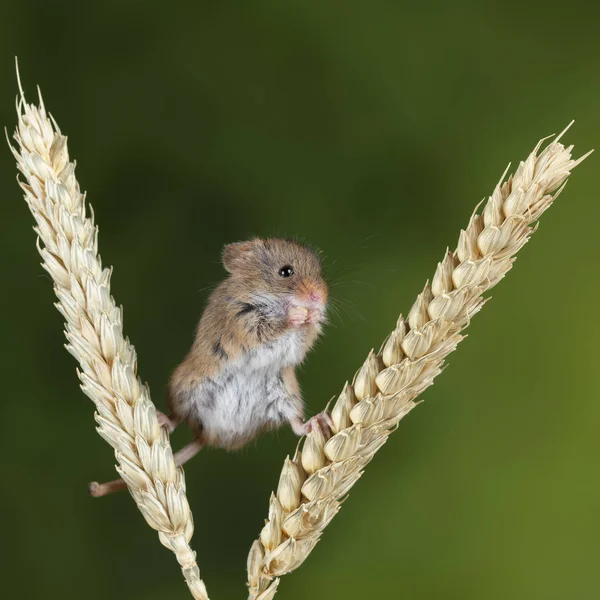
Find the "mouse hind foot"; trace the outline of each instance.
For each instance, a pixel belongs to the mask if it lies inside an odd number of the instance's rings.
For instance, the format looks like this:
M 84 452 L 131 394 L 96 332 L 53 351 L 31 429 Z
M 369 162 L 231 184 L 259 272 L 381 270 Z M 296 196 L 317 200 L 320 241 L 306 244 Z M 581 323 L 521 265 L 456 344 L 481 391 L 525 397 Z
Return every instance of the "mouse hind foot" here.
M 92 482 L 88 484 L 88 493 L 93 497 L 102 497 L 118 491 L 126 489 L 127 485 L 123 479 L 115 479 L 115 480 L 107 482 L 101 484 L 97 482 Z M 185 446 L 174 454 L 175 466 L 180 467 L 196 455 L 203 447 L 204 443 L 201 439 L 197 438 Z

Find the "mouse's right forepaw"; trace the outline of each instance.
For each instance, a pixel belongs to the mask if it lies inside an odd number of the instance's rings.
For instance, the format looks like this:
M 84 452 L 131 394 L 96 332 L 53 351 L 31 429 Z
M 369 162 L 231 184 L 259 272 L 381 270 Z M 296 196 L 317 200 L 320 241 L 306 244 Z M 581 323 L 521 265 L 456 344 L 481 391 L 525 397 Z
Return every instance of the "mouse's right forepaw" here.
M 298 306 L 291 306 L 288 311 L 288 320 L 289 324 L 293 327 L 298 327 L 305 324 L 308 320 L 309 312 L 306 308 Z
M 331 437 L 333 430 L 333 422 L 329 414 L 324 411 L 312 417 L 304 424 L 305 430 L 305 434 L 310 432 L 317 428 L 320 429 L 324 436 L 327 438 Z

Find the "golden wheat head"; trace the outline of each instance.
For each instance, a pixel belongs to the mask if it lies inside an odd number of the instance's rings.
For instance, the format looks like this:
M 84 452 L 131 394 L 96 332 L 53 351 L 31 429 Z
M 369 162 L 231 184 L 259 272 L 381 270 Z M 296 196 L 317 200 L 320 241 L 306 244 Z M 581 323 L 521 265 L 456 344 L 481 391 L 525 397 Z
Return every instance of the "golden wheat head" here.
M 160 541 L 175 553 L 193 597 L 198 600 L 209 600 L 189 543 L 193 532 L 192 517 L 186 496 L 183 469 L 176 467 L 166 431 L 159 426 L 148 388 L 138 377 L 135 349 L 123 333 L 122 309 L 116 306 L 110 292 L 111 269 L 103 268 L 98 251 L 98 232 L 91 209 L 89 215 L 75 175 L 75 164 L 69 160 L 66 138 L 46 112 L 40 93 L 39 106 L 27 103 L 22 90 L 17 100 L 18 125 L 14 137 L 18 147 L 11 147 L 24 181 L 19 182 L 36 223 L 35 230 L 38 236 L 38 249 L 43 259 L 42 266 L 51 276 L 58 301 L 56 307 L 65 319 L 66 347 L 79 363 L 78 373 L 83 391 L 96 405 L 97 432 L 114 448 L 118 472 L 125 481 L 139 509 L 149 525 L 159 533 Z
M 401 316 L 378 353 L 372 350 L 350 384 L 346 384 L 331 411 L 334 428 L 333 435 L 327 440 L 318 428 L 307 435 L 301 448 L 285 460 L 276 493 L 271 495 L 267 520 L 248 557 L 248 582 L 251 600 L 272 600 L 281 576 L 298 568 L 316 545 L 324 529 L 339 510 L 341 501 L 362 474 L 363 470 L 403 417 L 417 405 L 417 399 L 441 371 L 446 357 L 463 338 L 461 333 L 484 304 L 483 294 L 500 281 L 511 268 L 516 255 L 537 228 L 532 226 L 562 191 L 571 170 L 588 155 L 574 161 L 571 157 L 573 146 L 565 148 L 560 142 L 561 134 L 538 155 L 543 139 L 511 177 L 504 181 L 505 173 L 481 211 L 473 214 L 465 230 L 461 231 L 456 250 L 446 252 L 432 279 L 418 296 L 406 319 Z

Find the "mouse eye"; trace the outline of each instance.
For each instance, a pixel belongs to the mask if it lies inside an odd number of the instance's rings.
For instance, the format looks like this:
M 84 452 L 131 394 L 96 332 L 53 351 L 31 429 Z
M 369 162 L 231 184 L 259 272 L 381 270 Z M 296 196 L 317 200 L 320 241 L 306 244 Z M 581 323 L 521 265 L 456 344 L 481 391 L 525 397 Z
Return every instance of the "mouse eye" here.
M 280 268 L 279 272 L 279 276 L 282 277 L 286 278 L 291 276 L 294 274 L 294 270 L 291 265 L 287 265 Z

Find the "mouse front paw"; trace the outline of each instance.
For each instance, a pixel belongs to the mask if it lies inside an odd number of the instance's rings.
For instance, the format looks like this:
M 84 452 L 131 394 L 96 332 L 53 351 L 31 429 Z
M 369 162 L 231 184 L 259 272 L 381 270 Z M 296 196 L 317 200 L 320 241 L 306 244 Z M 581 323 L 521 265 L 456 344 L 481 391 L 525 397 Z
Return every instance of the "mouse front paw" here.
M 310 309 L 307 316 L 307 323 L 312 325 L 316 325 L 320 324 L 323 320 L 323 310 L 316 308 L 318 309 Z
M 305 324 L 309 316 L 309 312 L 306 308 L 298 306 L 291 306 L 288 311 L 288 321 L 290 325 L 294 327 L 298 327 Z
M 334 427 L 333 422 L 330 416 L 327 412 L 324 411 L 312 417 L 308 421 L 304 422 L 300 419 L 292 424 L 293 431 L 298 435 L 302 436 L 307 434 L 316 429 L 320 429 L 326 439 L 331 437 Z

